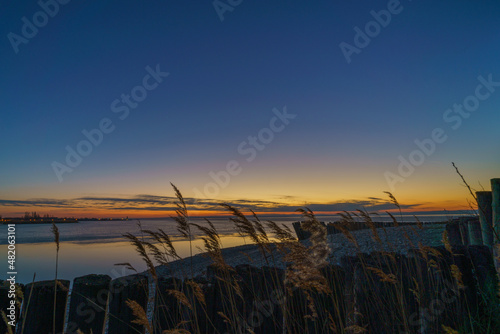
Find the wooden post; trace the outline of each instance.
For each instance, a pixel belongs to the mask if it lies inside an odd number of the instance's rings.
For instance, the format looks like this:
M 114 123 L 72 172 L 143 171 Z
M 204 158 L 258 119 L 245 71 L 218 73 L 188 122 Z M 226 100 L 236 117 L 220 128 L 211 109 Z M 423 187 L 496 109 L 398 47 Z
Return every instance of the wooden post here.
M 492 210 L 493 232 L 493 252 L 495 264 L 497 271 L 500 276 L 500 239 L 499 241 L 500 235 L 500 178 L 491 179 L 492 199 Z
M 460 245 L 463 243 L 462 242 L 459 223 L 455 221 L 451 222 L 446 225 L 446 229 L 448 237 L 449 243 L 454 246 L 456 245 Z
M 91 274 L 74 279 L 73 288 L 71 293 L 69 315 L 66 330 L 68 334 L 76 333 L 78 329 L 85 333 L 103 333 L 105 317 L 108 301 L 109 288 L 111 277 L 107 275 L 99 275 Z
M 483 244 L 486 246 L 492 247 L 493 243 L 493 232 L 492 209 L 492 191 L 480 191 L 476 193 L 478 205 L 479 217 L 481 225 Z
M 242 332 L 250 332 L 258 334 L 262 334 L 283 333 L 283 323 L 282 301 L 285 295 L 284 284 L 284 271 L 280 269 L 268 267 L 258 268 L 246 264 L 235 266 L 236 271 L 241 279 L 239 283 L 243 298 L 243 303 L 241 311 L 241 326 L 239 326 Z
M 218 289 L 216 292 L 216 284 L 217 278 L 213 277 L 209 278 L 201 275 L 189 280 L 188 279 L 184 280 L 182 288 L 192 308 L 190 309 L 184 305 L 180 305 L 182 319 L 185 323 L 181 328 L 186 330 L 190 333 L 218 333 L 214 319 L 218 317 L 217 301 Z M 204 299 L 205 300 L 200 300 L 197 295 L 200 288 Z
M 54 293 L 55 281 L 42 281 L 28 284 L 24 295 L 25 299 L 23 305 L 22 317 L 26 319 L 23 333 L 54 333 L 53 328 L 53 315 L 55 311 L 55 333 L 62 333 L 65 319 L 67 298 L 70 284 L 69 280 L 58 280 L 55 310 L 54 312 Z M 22 324 L 23 319 L 20 319 L 19 324 Z
M 108 330 L 108 334 L 131 334 L 144 333 L 146 329 L 142 326 L 131 322 L 136 319 L 132 311 L 126 303 L 129 300 L 137 302 L 146 312 L 147 310 L 148 294 L 148 281 L 147 276 L 141 275 L 133 275 L 111 280 L 109 299 Z
M 482 246 L 483 244 L 481 226 L 479 220 L 469 220 L 467 223 L 468 226 L 469 244 L 475 246 Z
M 284 320 L 283 331 L 272 331 L 262 331 L 259 333 L 340 333 L 347 327 L 346 322 L 344 300 L 344 293 L 345 271 L 340 267 L 333 265 L 328 265 L 318 270 L 319 274 L 325 278 L 325 282 L 319 282 L 319 286 L 326 283 L 326 287 L 331 291 L 328 292 L 324 291 L 320 292 L 307 286 L 311 281 L 287 282 L 283 296 L 283 317 Z M 279 322 L 279 316 L 274 321 Z
M 170 293 L 171 290 L 182 291 L 183 284 L 180 279 L 169 277 L 160 277 L 158 280 L 158 284 L 156 288 L 155 299 L 155 305 L 153 317 L 154 334 L 160 334 L 167 330 L 173 330 L 177 328 L 182 321 L 182 310 L 181 305 L 175 296 Z
M 408 255 L 413 258 L 419 269 L 416 278 L 418 285 L 416 290 L 414 286 L 412 289 L 419 291 L 419 309 L 417 313 L 410 316 L 410 325 L 414 326 L 415 332 L 422 333 L 442 333 L 442 325 L 454 328 L 460 327 L 468 322 L 468 316 L 465 299 L 465 291 L 470 292 L 471 289 L 460 289 L 457 281 L 451 272 L 452 264 L 456 265 L 461 272 L 463 283 L 466 287 L 470 287 L 470 271 L 463 265 L 465 256 L 463 254 L 467 246 L 456 246 L 452 247 L 452 253 L 449 252 L 442 246 L 421 250 L 422 249 L 411 250 Z M 466 329 L 464 332 L 470 333 Z
M 482 296 L 483 300 L 495 300 L 497 292 L 498 281 L 496 274 L 492 253 L 491 248 L 484 246 L 470 246 L 468 249 L 468 258 L 470 258 L 470 267 L 473 268 L 474 278 L 478 283 L 473 285 L 476 290 L 477 294 Z M 485 307 L 489 307 L 486 304 Z
M 469 237 L 468 222 L 469 218 L 465 217 L 461 217 L 463 218 L 459 218 L 459 225 L 462 243 L 462 244 L 466 246 L 469 245 Z
M 354 271 L 354 300 L 357 320 L 357 325 L 365 328 L 371 333 L 400 333 L 409 332 L 410 328 L 408 321 L 409 316 L 417 309 L 417 304 L 409 289 L 412 283 L 410 277 L 413 277 L 408 259 L 400 254 L 383 252 L 374 252 L 370 254 L 358 254 L 359 261 Z
M 500 240 L 498 239 L 500 235 L 500 178 L 491 179 L 492 199 L 492 213 L 493 227 L 495 232 L 493 238 L 494 236 L 494 244 L 500 244 Z

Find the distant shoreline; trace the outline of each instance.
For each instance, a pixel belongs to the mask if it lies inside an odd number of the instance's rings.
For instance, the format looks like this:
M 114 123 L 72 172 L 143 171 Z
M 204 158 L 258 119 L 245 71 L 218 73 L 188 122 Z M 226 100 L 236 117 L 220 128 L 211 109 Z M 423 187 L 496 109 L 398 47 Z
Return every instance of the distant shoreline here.
M 35 225 L 50 224 L 54 223 L 59 224 L 67 224 L 78 223 L 79 221 L 75 219 L 70 219 L 66 220 L 42 220 L 38 221 L 22 220 L 16 220 L 2 221 L 2 224 L 5 225 L 11 224 L 18 225 L 29 225 L 27 224 Z

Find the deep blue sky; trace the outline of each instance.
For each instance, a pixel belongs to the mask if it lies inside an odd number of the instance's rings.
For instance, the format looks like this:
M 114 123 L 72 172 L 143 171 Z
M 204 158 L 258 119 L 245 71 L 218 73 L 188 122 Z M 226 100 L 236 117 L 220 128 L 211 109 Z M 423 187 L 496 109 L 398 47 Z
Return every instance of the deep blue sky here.
M 428 137 L 434 128 L 443 127 L 449 137 L 404 183 L 399 183 L 394 191 L 407 201 L 424 204 L 438 199 L 424 196 L 434 186 L 433 195 L 448 196 L 454 206 L 466 197 L 449 163 L 456 161 L 477 187 L 479 180 L 486 188 L 489 178 L 499 177 L 500 165 L 500 90 L 492 94 L 455 132 L 442 120 L 445 110 L 474 92 L 480 75 L 500 81 L 500 3 L 496 1 L 401 1 L 402 10 L 348 65 L 339 47 L 340 42 L 353 43 L 355 25 L 362 28 L 373 19 L 369 11 L 386 9 L 388 1 L 244 1 L 220 20 L 211 1 L 102 1 L 90 3 L 75 0 L 60 6 L 59 11 L 27 44 L 21 44 L 16 55 L 7 36 L 10 32 L 21 34 L 22 16 L 31 20 L 40 7 L 36 2 L 20 1 L 2 2 L 0 28 L 2 115 L 0 126 L 0 198 L 7 200 L 37 198 L 73 198 L 81 196 L 119 196 L 170 193 L 168 181 L 175 182 L 189 197 L 211 180 L 207 173 L 223 169 L 229 160 L 242 161 L 243 171 L 214 197 L 222 199 L 261 199 L 277 201 L 288 198 L 291 203 L 345 201 L 380 195 L 388 186 L 383 173 L 397 170 L 399 154 L 407 157 L 415 148 L 414 140 Z M 50 164 L 54 161 L 64 162 L 67 144 L 73 147 L 84 138 L 80 131 L 95 128 L 103 117 L 111 118 L 117 128 L 71 173 L 64 174 L 64 182 L 59 182 Z M 142 82 L 147 66 L 157 66 L 171 74 L 122 122 L 110 109 L 111 102 Z M 274 108 L 283 109 L 298 115 L 250 164 L 237 152 L 238 144 L 268 125 Z M 9 213 L 25 210 L 8 206 Z

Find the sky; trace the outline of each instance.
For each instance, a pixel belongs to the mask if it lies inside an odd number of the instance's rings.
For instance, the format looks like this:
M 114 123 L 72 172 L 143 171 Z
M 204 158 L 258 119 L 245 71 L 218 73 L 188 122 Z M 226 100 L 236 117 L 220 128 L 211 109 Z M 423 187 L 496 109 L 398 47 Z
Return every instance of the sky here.
M 29 210 L 61 216 L 127 216 L 142 217 L 169 216 L 175 200 L 170 182 L 179 188 L 195 214 L 219 214 L 218 202 L 226 202 L 259 212 L 287 214 L 304 205 L 322 213 L 363 208 L 370 210 L 394 209 L 384 191 L 391 191 L 406 211 L 468 210 L 470 195 L 452 166 L 454 161 L 474 190 L 490 189 L 490 178 L 500 177 L 500 32 L 500 3 L 494 0 L 472 1 L 457 0 L 325 1 L 102 1 L 94 2 L 45 0 L 2 2 L 0 14 L 0 90 L 2 97 L 0 132 L 0 216 L 18 216 Z

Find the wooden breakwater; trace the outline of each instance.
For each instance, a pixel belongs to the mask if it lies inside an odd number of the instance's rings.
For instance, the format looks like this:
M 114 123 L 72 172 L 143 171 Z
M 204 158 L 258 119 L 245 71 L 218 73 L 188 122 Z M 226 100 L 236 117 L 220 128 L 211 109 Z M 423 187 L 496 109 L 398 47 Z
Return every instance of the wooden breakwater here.
M 146 333 L 146 327 L 133 321 L 138 317 L 127 304 L 127 300 L 134 300 L 145 310 L 151 309 L 149 316 L 154 334 L 167 330 L 184 329 L 192 333 L 243 333 L 251 331 L 255 333 L 349 333 L 362 328 L 368 333 L 443 333 L 442 325 L 466 333 L 472 332 L 473 326 L 496 326 L 497 314 L 488 317 L 486 310 L 498 312 L 497 278 L 491 247 L 454 245 L 450 251 L 443 247 L 413 249 L 406 255 L 382 252 L 342 258 L 341 265 L 330 265 L 320 269 L 327 291 L 296 285 L 287 280 L 285 270 L 268 267 L 258 268 L 248 265 L 239 265 L 227 271 L 215 266 L 208 267 L 206 275 L 187 280 L 164 277 L 151 284 L 151 276 L 133 275 L 112 280 L 107 275 L 91 275 L 75 278 L 68 307 L 69 281 L 61 280 L 57 286 L 56 303 L 54 308 L 54 281 L 35 282 L 26 286 L 17 333 L 21 333 L 23 321 L 25 334 L 53 333 L 54 318 L 56 333 L 74 334 L 79 330 L 84 333 L 103 333 L 107 322 L 107 332 L 111 334 Z M 0 309 L 6 310 L 5 298 L 2 293 Z M 64 314 L 68 308 L 67 324 Z M 148 296 L 155 297 L 148 302 Z M 0 329 L 5 333 L 5 325 Z
M 323 222 L 319 222 L 327 229 L 327 235 L 342 233 L 342 230 L 353 231 L 371 229 L 369 225 L 364 222 L 348 222 L 350 223 L 332 222 L 327 223 Z M 447 222 L 382 222 L 371 222 L 374 228 L 385 228 L 399 226 L 409 226 L 423 224 L 446 224 Z M 295 232 L 299 240 L 306 240 L 311 236 L 310 232 L 303 228 L 302 225 L 306 222 L 300 221 L 292 223 Z

